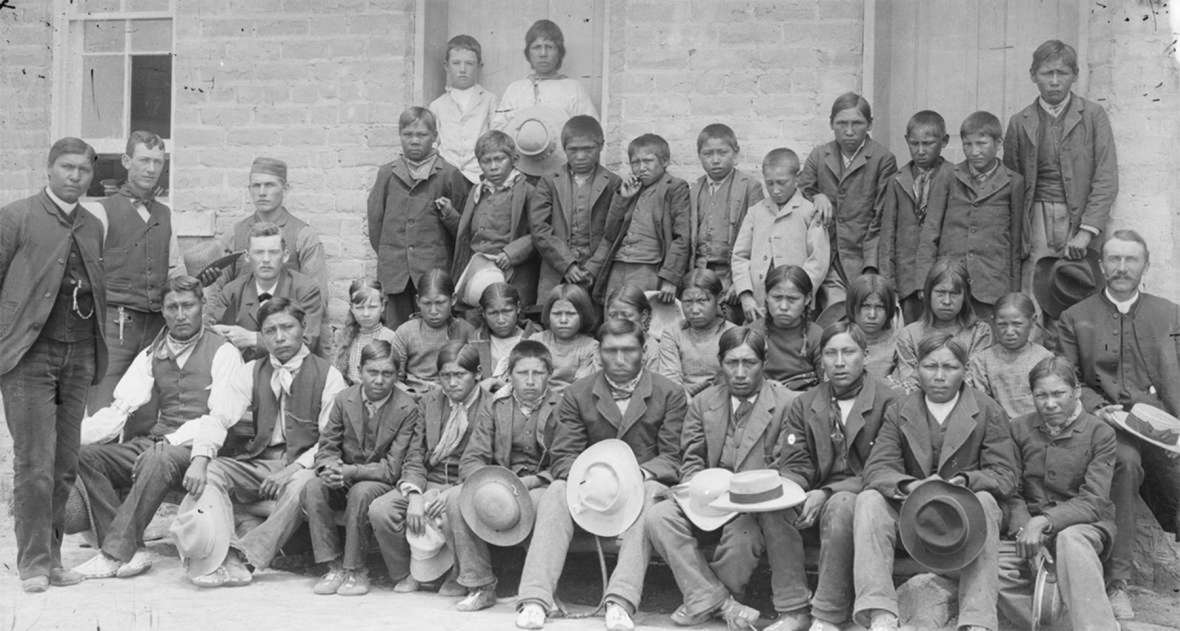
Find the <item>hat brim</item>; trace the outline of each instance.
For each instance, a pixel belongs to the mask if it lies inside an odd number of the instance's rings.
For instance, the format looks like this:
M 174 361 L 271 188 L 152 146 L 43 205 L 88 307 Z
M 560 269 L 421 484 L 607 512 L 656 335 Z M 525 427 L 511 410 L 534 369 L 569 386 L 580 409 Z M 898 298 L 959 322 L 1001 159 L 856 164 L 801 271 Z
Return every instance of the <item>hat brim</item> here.
M 903 546 L 912 559 L 934 572 L 951 572 L 960 570 L 975 560 L 981 552 L 986 540 L 986 513 L 978 497 L 967 488 L 938 480 L 932 480 L 921 485 L 906 498 L 901 507 L 898 518 L 898 529 Z M 944 498 L 949 497 L 959 502 L 966 516 L 967 541 L 961 548 L 949 553 L 930 548 L 920 536 L 915 525 L 915 516 L 921 507 L 935 497 Z
M 520 155 L 515 165 L 516 169 L 528 176 L 538 177 L 557 172 L 566 164 L 566 157 L 561 147 L 553 147 L 551 151 L 544 152 L 540 157 L 534 156 Z
M 490 544 L 502 547 L 514 546 L 526 540 L 534 526 L 536 513 L 529 491 L 518 477 L 505 467 L 493 465 L 489 465 L 480 468 L 467 477 L 460 488 L 459 505 L 462 518 L 471 530 L 484 541 Z M 496 530 L 480 519 L 476 507 L 477 496 L 480 488 L 493 480 L 510 485 L 513 489 L 520 511 L 520 519 L 515 526 L 507 530 Z
M 727 511 L 721 515 L 703 515 L 691 503 L 687 485 L 681 485 L 672 489 L 670 494 L 675 502 L 679 505 L 683 513 L 695 527 L 705 532 L 712 532 L 724 526 L 737 516 L 737 511 Z
M 754 503 L 736 503 L 732 501 L 730 492 L 725 493 L 709 504 L 711 508 L 739 513 L 751 513 L 770 512 L 792 508 L 802 504 L 806 498 L 806 493 L 795 483 L 786 479 L 781 479 L 783 493 L 780 497 L 762 502 Z
M 227 496 L 215 488 L 206 487 L 199 501 L 190 494 L 186 494 L 177 510 L 177 517 L 184 513 L 202 508 L 212 511 L 209 521 L 213 530 L 214 541 L 209 555 L 202 557 L 194 557 L 186 555 L 186 551 L 176 544 L 177 552 L 186 567 L 186 572 L 190 578 L 205 576 L 220 567 L 226 558 L 233 529 L 232 507 Z
M 1141 433 L 1127 423 L 1129 416 L 1135 415 L 1145 422 L 1144 417 L 1145 408 L 1149 408 L 1154 411 L 1153 416 L 1164 415 L 1174 420 L 1176 418 L 1157 408 L 1143 404 L 1136 404 L 1130 413 L 1122 411 L 1116 411 L 1111 415 L 1116 424 L 1123 430 L 1148 443 L 1174 453 L 1180 453 L 1180 445 L 1164 443 L 1150 436 Z M 1177 420 L 1175 429 L 1180 432 L 1180 420 Z M 1140 414 L 1135 413 L 1136 409 L 1141 410 Z
M 436 581 L 447 573 L 454 564 L 454 554 L 449 544 L 442 547 L 437 555 L 427 559 L 417 559 L 411 558 L 410 567 L 410 575 L 416 580 L 422 582 L 429 582 Z
M 492 258 L 482 253 L 474 253 L 455 284 L 455 295 L 460 297 L 461 302 L 469 306 L 478 306 L 480 296 L 486 287 L 497 282 L 505 282 L 506 278 L 503 271 L 497 266 Z
M 827 306 L 818 316 L 815 323 L 821 328 L 825 328 L 840 321 L 846 317 L 846 305 L 845 301 L 838 301 Z
M 1062 610 L 1062 604 L 1056 576 L 1051 567 L 1040 557 L 1036 566 L 1032 604 L 1032 631 L 1050 627 L 1057 620 Z
M 644 292 L 651 306 L 651 318 L 648 330 L 648 335 L 658 340 L 664 331 L 679 328 L 684 319 L 681 303 L 677 298 L 670 303 L 664 303 L 656 299 L 660 292 L 653 290 Z
M 1038 305 L 1044 313 L 1055 319 L 1060 317 L 1061 313 L 1076 303 L 1061 301 L 1052 291 L 1055 265 L 1063 258 L 1055 256 L 1046 256 L 1037 260 L 1034 268 L 1032 293 Z M 1089 266 L 1095 282 L 1095 293 L 1102 290 L 1105 280 L 1098 258 L 1098 254 L 1088 249 L 1085 257 L 1077 262 L 1083 262 Z
M 542 176 L 558 171 L 567 161 L 560 139 L 563 128 L 569 117 L 564 111 L 554 107 L 535 105 L 516 111 L 504 130 L 515 142 L 521 125 L 528 120 L 537 120 L 542 122 L 552 137 L 550 148 L 537 155 L 527 155 L 519 152 L 515 166 L 517 170 L 529 176 Z
M 607 439 L 594 444 L 580 454 L 571 466 L 567 477 L 566 502 L 572 518 L 578 526 L 594 535 L 605 537 L 616 537 L 628 529 L 638 518 L 642 510 L 645 495 L 643 475 L 632 450 L 626 443 L 618 439 Z M 623 495 L 623 505 L 611 513 L 603 513 L 591 510 L 584 510 L 578 495 L 578 488 L 590 466 L 601 463 L 607 464 L 613 468 L 620 481 L 620 491 Z

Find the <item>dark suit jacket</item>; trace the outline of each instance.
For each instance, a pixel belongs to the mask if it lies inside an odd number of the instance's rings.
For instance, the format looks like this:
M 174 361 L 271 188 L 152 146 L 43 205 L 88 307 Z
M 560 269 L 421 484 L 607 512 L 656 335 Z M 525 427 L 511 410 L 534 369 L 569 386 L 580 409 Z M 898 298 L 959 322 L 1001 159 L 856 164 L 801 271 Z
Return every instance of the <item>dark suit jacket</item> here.
M 520 293 L 523 305 L 533 305 L 537 300 L 538 263 L 529 224 L 530 208 L 533 202 L 533 187 L 523 174 L 517 176 L 511 191 L 511 208 L 510 231 L 513 239 L 503 248 L 513 267 L 509 281 Z M 458 279 L 468 264 L 473 254 L 471 247 L 471 226 L 476 205 L 474 192 L 467 197 L 457 228 L 453 263 L 451 269 L 452 279 Z
M 511 468 L 514 436 L 513 431 L 513 412 L 514 402 L 510 387 L 504 387 L 493 396 L 486 397 L 475 416 L 469 441 L 461 459 L 460 468 L 461 476 L 464 480 L 475 471 L 487 465 L 495 465 Z M 560 393 L 550 392 L 548 398 L 542 402 L 538 412 L 536 441 L 537 449 L 541 454 L 537 468 L 533 470 L 520 469 L 512 471 L 518 476 L 535 475 L 548 478 L 549 449 L 553 442 L 556 411 L 560 401 Z
M 718 467 L 724 446 L 732 406 L 729 388 L 723 383 L 707 388 L 692 399 L 685 418 L 681 441 L 682 461 L 680 475 L 681 480 L 688 480 L 700 470 Z M 778 460 L 780 436 L 791 400 L 795 395 L 779 383 L 766 379 L 754 404 L 741 443 L 737 448 L 735 472 L 775 467 Z
M 701 221 L 699 204 L 701 192 L 708 185 L 708 175 L 702 175 L 691 184 L 689 190 L 690 228 L 689 267 L 701 267 L 710 262 L 710 258 L 728 265 L 731 258 L 732 248 L 748 209 L 756 204 L 764 198 L 763 186 L 759 180 L 735 168 L 732 173 L 727 203 L 728 219 L 728 232 L 726 236 L 729 249 L 720 256 L 702 257 L 698 251 L 700 244 L 699 226 Z
M 686 400 L 683 387 L 645 369 L 625 413 L 621 414 L 611 395 L 602 372 L 580 379 L 565 389 L 559 409 L 551 450 L 551 469 L 552 479 L 565 479 L 573 462 L 579 454 L 592 444 L 611 438 L 621 439 L 631 447 L 640 466 L 662 483 L 673 484 L 678 480 L 680 464 L 680 437 L 686 409 Z
M 589 252 L 584 256 L 578 257 L 570 247 L 572 214 L 574 210 L 574 192 L 570 174 L 566 168 L 542 177 L 537 181 L 529 211 L 529 220 L 535 247 L 542 259 L 537 294 L 542 300 L 553 287 L 564 282 L 563 278 L 570 266 L 576 263 L 584 267 L 600 243 L 612 202 L 621 182 L 618 176 L 599 164 L 590 185 Z
M 422 417 L 422 430 L 416 440 L 415 446 L 402 468 L 401 481 L 415 486 L 420 489 L 425 489 L 431 473 L 428 469 L 429 456 L 438 444 L 441 438 L 443 427 L 449 418 L 451 407 L 449 400 L 440 388 L 433 388 L 419 398 L 419 406 Z M 468 414 L 468 427 L 456 449 L 461 458 L 470 439 L 473 429 L 473 421 L 482 404 L 490 395 L 481 388 Z M 458 484 L 461 478 L 458 468 L 452 471 L 443 471 L 443 477 L 449 479 L 451 484 Z
M 250 272 L 229 282 L 210 298 L 204 312 L 205 321 L 209 324 L 238 325 L 250 331 L 259 331 L 258 313 L 260 307 L 254 273 Z M 323 315 L 324 302 L 318 284 L 310 277 L 295 271 L 284 269 L 281 273 L 273 296 L 287 298 L 294 304 L 304 311 L 304 339 L 312 353 L 317 351 Z M 265 350 L 260 346 L 251 352 L 243 352 L 243 358 L 248 361 L 265 355 Z
M 856 398 L 844 428 L 848 454 L 848 463 L 854 475 L 832 476 L 832 470 L 838 456 L 834 449 L 829 405 L 832 399 L 831 385 L 826 381 L 796 399 L 792 404 L 786 418 L 786 426 L 781 436 L 779 450 L 781 454 L 778 466 L 782 475 L 800 485 L 804 490 L 823 489 L 833 492 L 844 491 L 858 493 L 864 488 L 862 475 L 885 415 L 897 396 L 884 382 L 866 374 L 862 390 Z
M 887 498 L 901 499 L 905 496 L 899 488 L 904 484 L 936 473 L 946 481 L 959 474 L 967 477 L 967 486 L 974 492 L 990 492 L 999 501 L 1010 495 L 1016 488 L 1019 465 L 1007 418 L 999 404 L 970 386 L 964 386 L 957 404 L 944 423 L 943 443 L 936 463 L 934 459 L 924 394 L 920 391 L 899 399 L 886 410 L 883 423 L 863 475 L 865 488 L 877 490 Z
M 904 298 L 923 289 L 925 279 L 937 256 L 938 231 L 930 217 L 940 218 L 944 215 L 954 171 L 954 165 L 943 159 L 936 168 L 931 180 L 928 196 L 927 212 L 923 220 L 917 216 L 917 200 L 914 196 L 914 177 L 911 162 L 900 169 L 889 181 L 884 203 L 877 258 L 880 273 L 894 282 L 900 297 Z
M 102 263 L 104 232 L 100 221 L 80 204 L 75 209 L 74 228 L 65 222 L 47 193 L 43 190 L 37 194 L 0 208 L 0 376 L 11 371 L 25 355 L 39 336 L 52 310 L 64 272 L 64 263 L 70 252 L 70 231 L 74 230 L 87 276 L 91 285 L 94 304 L 96 369 L 93 383 L 97 384 L 106 375 L 107 351 L 105 342 L 106 288 Z
M 355 480 L 373 480 L 392 485 L 400 478 L 404 462 L 416 444 L 414 439 L 421 431 L 420 411 L 410 395 L 396 387 L 377 418 L 368 422 L 377 424 L 375 443 L 362 449 L 362 438 L 365 434 L 364 408 L 362 387 L 358 384 L 344 390 L 337 395 L 326 426 L 320 434 L 315 461 L 317 469 L 341 460 L 346 464 L 358 465 Z

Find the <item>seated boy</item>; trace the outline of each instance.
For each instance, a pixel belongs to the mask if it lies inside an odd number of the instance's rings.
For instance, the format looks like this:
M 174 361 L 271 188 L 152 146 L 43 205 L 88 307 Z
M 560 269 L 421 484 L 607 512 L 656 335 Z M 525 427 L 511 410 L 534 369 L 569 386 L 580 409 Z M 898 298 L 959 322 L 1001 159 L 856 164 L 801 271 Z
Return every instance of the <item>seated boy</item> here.
M 438 152 L 442 158 L 459 169 L 472 184 L 480 183 L 480 169 L 473 148 L 480 137 L 490 129 L 490 121 L 497 104 L 497 97 L 478 84 L 482 67 L 482 51 L 480 43 L 472 36 L 461 34 L 448 40 L 444 61 L 447 78 L 446 92 L 429 104 L 429 109 L 436 117 L 439 125 Z
M 594 296 L 599 303 L 625 285 L 637 286 L 645 291 L 659 290 L 658 300 L 670 304 L 675 298 L 677 288 L 686 269 L 689 256 L 689 192 L 686 182 L 667 173 L 666 169 L 670 159 L 669 145 L 664 138 L 651 133 L 638 136 L 629 144 L 628 151 L 632 175 L 623 181 L 607 219 L 603 238 L 586 268 L 595 279 Z

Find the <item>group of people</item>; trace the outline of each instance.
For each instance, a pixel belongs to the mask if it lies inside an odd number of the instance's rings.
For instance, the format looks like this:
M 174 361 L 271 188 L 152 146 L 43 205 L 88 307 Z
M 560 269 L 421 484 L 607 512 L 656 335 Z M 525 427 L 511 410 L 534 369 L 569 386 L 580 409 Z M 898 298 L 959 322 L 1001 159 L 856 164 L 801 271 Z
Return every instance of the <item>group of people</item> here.
M 172 533 L 192 581 L 205 588 L 248 584 L 305 521 L 323 576 L 311 587 L 316 594 L 361 595 L 371 590 L 366 558 L 374 540 L 397 593 L 431 586 L 469 612 L 495 605 L 497 577 L 488 546 L 528 546 L 517 601 L 517 627 L 536 630 L 561 610 L 553 594 L 577 530 L 618 538 L 617 560 L 601 601 L 607 630 L 631 630 L 652 552 L 668 563 L 685 600 L 671 618 L 682 626 L 722 618 L 734 628 L 751 628 L 759 612 L 741 601 L 763 555 L 770 567 L 775 630 L 837 630 L 851 620 L 874 631 L 899 628 L 893 557 L 902 548 L 927 569 L 959 578 L 960 628 L 996 630 L 1000 614 L 1023 629 L 1033 624 L 1032 579 L 1048 559 L 1074 629 L 1110 629 L 1133 614 L 1129 591 L 1140 486 L 1163 489 L 1151 506 L 1170 529 L 1175 523 L 1180 427 L 1180 308 L 1139 290 L 1150 255 L 1141 235 L 1107 226 L 1118 182 L 1111 128 L 1102 109 L 1072 92 L 1078 56 L 1058 40 L 1038 47 L 1029 72 L 1040 96 L 1002 128 L 996 115 L 976 111 L 959 128 L 966 160 L 953 166 L 940 156 L 949 139 L 942 115 L 916 112 L 905 129 L 912 160 L 903 166 L 868 134 L 874 120 L 867 100 L 851 92 L 836 99 L 829 120 L 835 137 L 803 159 L 786 147 L 766 154 L 761 181 L 735 168 L 740 146 L 729 125 L 708 124 L 696 143 L 704 174 L 690 184 L 668 173 L 669 144 L 653 133 L 628 144 L 631 174 L 623 179 L 600 164 L 604 133 L 584 87 L 559 73 L 566 47 L 559 27 L 542 19 L 526 35 L 525 55 L 534 72 L 497 99 L 478 85 L 480 44 L 465 34 L 448 42 L 448 91 L 428 108 L 410 107 L 399 118 L 402 155 L 379 169 L 367 203 L 368 236 L 378 258 L 378 277 L 351 283 L 348 320 L 335 340 L 323 335 L 327 264 L 315 230 L 285 209 L 287 165 L 273 157 L 254 160 L 248 181 L 254 213 L 234 226 L 221 257 L 199 270 L 185 270 L 166 207 L 152 197 L 164 163 L 164 141 L 147 131 L 131 133 L 122 162 L 129 176 L 118 193 L 97 203 L 80 201 L 93 174 L 94 150 L 79 138 L 63 138 L 49 149 L 47 188 L 0 210 L 0 388 L 13 441 L 18 567 L 25 591 L 144 573 L 152 566 L 143 531 L 171 492 L 185 493 Z M 59 549 L 66 531 L 86 531 L 99 550 L 77 569 L 63 568 Z M 804 546 L 819 546 L 817 585 L 808 586 Z

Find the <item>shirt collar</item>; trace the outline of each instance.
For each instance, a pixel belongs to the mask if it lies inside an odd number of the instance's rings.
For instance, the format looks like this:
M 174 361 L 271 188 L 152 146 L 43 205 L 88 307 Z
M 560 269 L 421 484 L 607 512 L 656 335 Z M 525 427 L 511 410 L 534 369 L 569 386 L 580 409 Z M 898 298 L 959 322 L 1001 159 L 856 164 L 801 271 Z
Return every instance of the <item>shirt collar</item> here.
M 1081 415 L 1084 409 L 1080 400 L 1079 400 L 1070 416 L 1059 428 L 1055 429 L 1051 428 L 1048 424 L 1042 421 L 1041 426 L 1047 435 L 1055 437 L 1063 433 L 1075 424 L 1077 420 Z
M 741 398 L 730 395 L 731 413 L 736 411 L 743 402 L 747 402 L 752 405 L 755 403 L 758 397 L 758 393 L 757 393 L 745 398 Z
M 1041 108 L 1052 117 L 1056 118 L 1062 114 L 1065 111 L 1072 100 L 1072 92 L 1056 106 L 1050 104 L 1042 97 L 1038 97 L 1037 101 Z
M 967 166 L 968 172 L 971 176 L 973 178 L 979 181 L 983 181 L 990 177 L 999 169 L 1001 162 L 1000 158 L 994 158 L 991 165 L 983 171 L 977 171 L 968 161 Z
M 558 80 L 565 79 L 568 77 L 562 73 L 558 73 L 552 76 L 542 77 L 538 76 L 535 72 L 530 72 L 528 76 L 529 80 L 535 83 L 543 81 L 554 80 Z
M 60 209 L 65 213 L 68 214 L 72 213 L 78 206 L 78 202 L 70 203 L 64 201 L 54 194 L 50 187 L 46 186 L 45 191 L 46 193 L 54 203 Z
M 705 185 L 711 189 L 723 186 L 732 180 L 735 169 L 731 169 L 729 173 L 725 177 L 720 180 L 714 180 L 707 175 Z
M 1134 295 L 1129 299 L 1125 301 L 1118 301 L 1113 297 L 1108 288 L 1103 290 L 1106 297 L 1116 308 L 1120 313 L 1124 315 L 1128 314 L 1139 298 L 1140 292 L 1136 291 Z
M 391 398 L 393 394 L 393 390 L 382 399 L 375 401 L 370 401 L 364 393 L 362 388 L 362 398 L 366 406 L 372 410 L 380 410 Z
M 869 137 L 865 136 L 867 137 L 862 142 L 852 154 L 845 156 L 841 148 L 840 153 L 841 157 L 845 166 L 845 167 L 849 166 L 855 157 L 863 150 L 867 143 Z
M 952 400 L 944 403 L 936 403 L 931 401 L 928 397 L 924 397 L 924 401 L 928 411 L 933 415 L 940 425 L 944 423 L 957 404 L 961 396 L 961 391 L 956 394 Z
M 486 193 L 490 193 L 509 190 L 513 187 L 518 176 L 520 176 L 520 172 L 514 168 L 506 178 L 503 183 L 497 186 L 487 180 L 482 178 L 479 186 L 473 191 L 474 200 L 477 204 L 481 197 Z
M 256 279 L 255 282 L 256 294 L 260 296 L 264 293 L 268 293 L 273 297 L 279 283 L 277 278 L 273 284 L 269 287 L 264 288 Z

